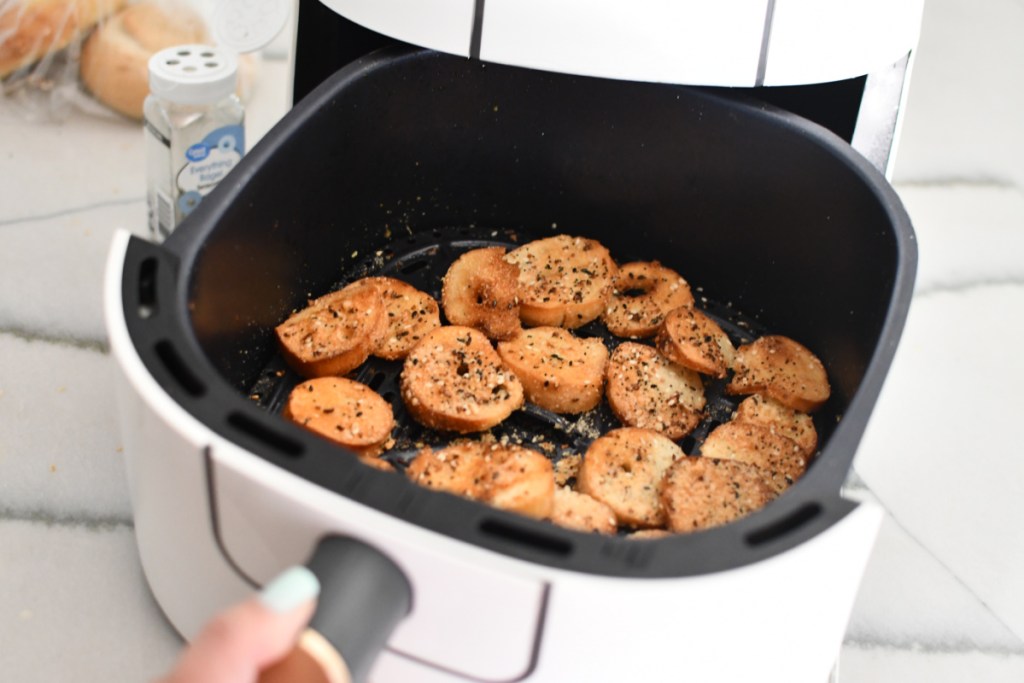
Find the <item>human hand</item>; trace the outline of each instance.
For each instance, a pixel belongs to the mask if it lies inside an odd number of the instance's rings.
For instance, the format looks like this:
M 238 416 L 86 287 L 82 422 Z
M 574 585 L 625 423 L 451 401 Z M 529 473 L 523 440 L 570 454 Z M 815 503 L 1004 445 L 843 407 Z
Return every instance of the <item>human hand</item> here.
M 321 586 L 314 574 L 304 567 L 292 567 L 267 584 L 259 594 L 226 610 L 213 618 L 183 652 L 172 672 L 157 683 L 257 683 L 260 673 L 289 653 L 313 614 Z

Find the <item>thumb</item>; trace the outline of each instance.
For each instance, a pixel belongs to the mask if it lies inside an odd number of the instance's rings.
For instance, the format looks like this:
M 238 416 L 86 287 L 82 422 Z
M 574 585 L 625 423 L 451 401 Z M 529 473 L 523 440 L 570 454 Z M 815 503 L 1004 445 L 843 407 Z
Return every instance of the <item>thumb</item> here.
M 260 594 L 224 611 L 208 623 L 183 654 L 174 670 L 162 683 L 254 683 L 261 671 L 286 655 L 293 647 L 299 635 L 312 616 L 320 586 L 315 576 L 306 567 L 292 567 L 266 585 Z

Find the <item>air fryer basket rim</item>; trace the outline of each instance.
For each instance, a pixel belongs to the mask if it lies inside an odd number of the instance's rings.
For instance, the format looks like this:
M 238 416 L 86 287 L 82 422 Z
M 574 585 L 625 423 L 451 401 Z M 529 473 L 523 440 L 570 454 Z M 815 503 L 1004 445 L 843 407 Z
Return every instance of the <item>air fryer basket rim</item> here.
M 649 543 L 579 534 L 443 494 L 426 491 L 397 476 L 375 471 L 337 456 L 337 448 L 259 409 L 220 375 L 197 341 L 189 315 L 192 270 L 223 213 L 289 138 L 299 133 L 317 111 L 351 84 L 406 63 L 455 60 L 426 50 L 403 48 L 384 49 L 345 67 L 298 104 L 242 161 L 229 178 L 204 200 L 199 209 L 161 247 L 136 238 L 131 239 L 124 267 L 123 295 L 130 336 L 149 370 L 174 399 L 213 431 L 284 469 L 352 499 L 416 524 L 494 551 L 573 571 L 620 576 L 686 576 L 728 569 L 764 559 L 794 547 L 831 527 L 855 506 L 837 495 L 893 356 L 908 310 L 916 265 L 916 247 L 910 222 L 895 192 L 873 167 L 832 133 L 794 115 L 756 103 L 735 101 L 718 93 L 696 92 L 694 96 L 720 102 L 770 121 L 781 130 L 813 141 L 826 148 L 870 189 L 890 221 L 898 251 L 891 298 L 879 338 L 860 385 L 818 461 L 792 489 L 758 513 L 724 527 Z

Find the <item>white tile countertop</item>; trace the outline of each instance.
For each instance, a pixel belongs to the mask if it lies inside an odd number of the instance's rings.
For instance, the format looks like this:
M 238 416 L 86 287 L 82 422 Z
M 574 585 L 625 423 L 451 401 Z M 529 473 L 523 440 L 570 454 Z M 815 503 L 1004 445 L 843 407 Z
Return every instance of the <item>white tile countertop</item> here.
M 1019 505 L 1024 495 L 1024 450 L 1020 438 L 1024 357 L 1015 347 L 1024 334 L 1024 131 L 1019 114 L 1024 107 L 1024 1 L 994 0 L 981 6 L 968 0 L 929 0 L 894 181 L 914 223 L 920 247 L 919 275 L 903 340 L 855 461 L 849 485 L 850 495 L 877 500 L 887 512 L 848 627 L 838 678 L 844 683 L 1024 681 L 1024 532 Z M 182 645 L 148 591 L 137 557 L 101 309 L 101 277 L 112 233 L 120 227 L 145 235 L 142 134 L 136 122 L 78 112 L 62 123 L 27 122 L 14 107 L 0 99 L 0 494 L 0 680 L 18 682 L 74 680 L 83 683 L 146 680 L 166 670 Z M 249 146 L 286 110 L 289 63 L 267 59 L 248 113 Z

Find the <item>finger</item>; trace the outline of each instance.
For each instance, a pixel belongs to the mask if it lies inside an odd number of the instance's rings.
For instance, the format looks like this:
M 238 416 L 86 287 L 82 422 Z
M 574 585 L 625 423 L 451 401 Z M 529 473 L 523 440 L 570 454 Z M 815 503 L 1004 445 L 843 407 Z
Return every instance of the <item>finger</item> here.
M 259 671 L 284 656 L 293 646 L 313 610 L 313 600 L 284 615 L 276 615 L 253 598 L 214 618 L 185 652 L 167 683 L 254 683 Z
M 312 615 L 320 585 L 311 573 L 302 566 L 287 571 L 266 586 L 261 594 L 227 610 L 208 623 L 185 652 L 165 683 L 254 683 L 259 672 L 288 653 Z

